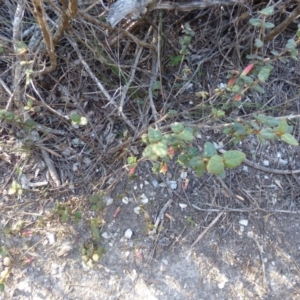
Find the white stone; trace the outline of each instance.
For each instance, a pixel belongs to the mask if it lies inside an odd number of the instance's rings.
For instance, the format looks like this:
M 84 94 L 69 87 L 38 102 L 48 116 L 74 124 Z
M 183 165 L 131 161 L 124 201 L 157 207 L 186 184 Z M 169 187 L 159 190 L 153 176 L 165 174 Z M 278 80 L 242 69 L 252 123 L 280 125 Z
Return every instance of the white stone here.
M 181 209 L 185 209 L 187 206 L 187 204 L 181 203 L 179 203 L 179 205 Z
M 111 205 L 113 202 L 113 198 L 112 198 L 108 196 L 104 196 L 103 199 L 103 200 L 106 205 L 107 206 Z
M 55 235 L 53 233 L 47 232 L 46 231 L 46 236 L 48 240 L 50 245 L 53 245 L 55 242 Z
M 239 224 L 243 226 L 248 226 L 248 220 L 247 219 L 243 219 L 239 221 Z
M 105 239 L 109 239 L 110 237 L 107 232 L 103 232 L 101 236 Z
M 187 172 L 181 172 L 180 176 L 181 180 L 182 178 L 183 180 L 187 178 Z
M 139 198 L 142 203 L 144 204 L 148 203 L 149 199 L 147 198 L 145 194 L 142 194 Z
M 265 166 L 269 166 L 270 164 L 271 163 L 267 160 L 263 160 L 263 165 Z
M 131 229 L 127 229 L 125 232 L 124 237 L 128 239 L 130 239 L 131 238 L 133 233 Z
M 177 188 L 177 181 L 172 180 L 168 182 L 169 187 L 173 190 L 176 190 Z
M 158 187 L 158 183 L 157 180 L 152 180 L 151 182 L 154 188 L 157 188 Z
M 129 202 L 129 201 L 128 197 L 124 197 L 123 196 L 122 201 L 124 204 L 128 204 Z
M 138 214 L 140 213 L 140 207 L 138 206 L 139 207 L 135 207 L 134 210 L 135 213 Z

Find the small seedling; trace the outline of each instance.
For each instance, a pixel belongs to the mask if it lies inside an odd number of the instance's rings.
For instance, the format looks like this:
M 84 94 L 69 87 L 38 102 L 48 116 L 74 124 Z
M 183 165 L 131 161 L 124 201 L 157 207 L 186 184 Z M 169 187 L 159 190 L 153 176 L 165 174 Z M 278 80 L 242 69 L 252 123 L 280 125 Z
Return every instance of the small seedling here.
M 82 215 L 80 211 L 73 211 L 70 204 L 66 203 L 57 203 L 54 209 L 54 214 L 57 215 L 62 222 L 68 222 L 69 220 L 73 220 L 75 224 L 78 224 L 82 218 Z
M 105 252 L 104 248 L 100 247 L 101 246 L 96 247 L 92 241 L 91 243 L 87 243 L 82 247 L 81 252 L 81 256 L 83 261 L 89 268 L 93 268 L 95 262 L 99 262 Z
M 100 193 L 102 192 L 89 196 L 89 201 L 92 205 L 91 209 L 94 211 L 98 211 L 103 209 L 105 206 L 105 204 L 103 200 L 104 193 Z

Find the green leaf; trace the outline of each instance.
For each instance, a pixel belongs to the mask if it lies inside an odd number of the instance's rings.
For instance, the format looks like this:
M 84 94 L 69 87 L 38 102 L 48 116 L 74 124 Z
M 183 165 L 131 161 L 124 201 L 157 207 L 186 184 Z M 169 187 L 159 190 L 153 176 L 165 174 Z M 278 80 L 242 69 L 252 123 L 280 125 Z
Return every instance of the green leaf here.
M 211 142 L 206 142 L 204 145 L 204 149 L 203 156 L 206 158 L 210 158 L 218 153 L 217 152 L 217 151 L 214 146 Z
M 233 127 L 234 131 L 239 134 L 242 135 L 246 134 L 245 127 L 244 125 L 240 123 L 235 121 Z
M 94 194 L 96 195 L 91 195 L 89 198 L 89 202 L 94 203 L 96 203 L 101 200 L 101 199 L 98 194 Z
M 198 155 L 198 149 L 194 147 L 190 146 L 188 146 L 186 152 L 189 157 L 199 156 Z
M 162 134 L 160 130 L 158 129 L 154 129 L 150 127 L 149 126 L 148 133 L 148 138 L 150 143 L 154 143 L 158 142 L 162 140 Z
M 91 223 L 91 227 L 92 237 L 94 241 L 99 242 L 100 240 L 100 232 L 99 228 L 98 228 L 96 223 L 92 222 Z
M 291 50 L 295 49 L 295 48 L 297 45 L 294 39 L 289 39 L 285 47 L 286 49 L 291 51 Z
M 7 250 L 3 247 L 0 247 L 0 257 L 4 257 L 8 255 L 8 254 Z
M 88 121 L 89 120 L 85 117 L 81 117 L 79 123 L 79 125 L 83 126 L 87 125 Z
M 177 162 L 180 164 L 185 166 L 188 165 L 189 161 L 189 158 L 187 154 L 181 154 L 178 158 Z
M 260 128 L 258 124 L 256 123 L 258 122 L 256 122 L 252 120 L 253 121 L 250 121 L 251 126 L 256 130 L 259 130 Z
M 263 9 L 264 10 L 259 11 L 259 13 L 265 15 L 265 16 L 269 16 L 273 14 L 274 10 L 274 6 L 270 6 Z
M 181 61 L 182 59 L 182 55 L 172 56 L 174 55 L 169 55 L 170 63 L 172 67 L 173 65 L 173 67 L 178 65 Z
M 288 129 L 288 125 L 286 119 L 283 118 L 279 120 L 279 123 L 277 128 L 275 129 L 277 130 L 281 133 L 286 133 Z
M 195 169 L 196 168 L 203 167 L 204 169 L 205 164 L 203 160 L 204 159 L 200 159 L 202 158 L 198 156 L 194 156 L 196 157 L 192 157 L 188 163 L 189 166 Z
M 161 85 L 160 81 L 156 81 L 156 83 L 155 81 L 152 87 L 152 90 L 155 91 L 156 90 L 160 90 L 161 86 Z
M 73 112 L 72 114 L 71 112 L 70 118 L 73 123 L 78 124 L 80 122 L 81 116 L 78 114 Z
M 284 134 L 280 136 L 280 139 L 290 145 L 294 146 L 298 146 L 299 144 L 297 140 L 289 133 L 284 133 Z
M 274 129 L 270 128 L 265 128 L 261 130 L 259 134 L 263 139 L 273 140 L 274 139 L 277 137 L 275 133 L 274 134 Z
M 272 28 L 276 26 L 272 23 L 270 22 L 265 22 L 263 25 L 263 27 L 267 29 L 271 29 Z
M 264 44 L 260 39 L 256 38 L 255 41 L 255 45 L 257 48 L 261 48 Z
M 257 19 L 251 18 L 249 21 L 250 24 L 254 26 L 260 27 L 262 23 L 262 20 L 261 19 Z
M 177 135 L 173 134 L 166 134 L 164 137 L 164 139 L 167 144 L 167 145 L 176 146 L 180 145 L 182 142 L 182 141 Z
M 265 67 L 261 69 L 258 75 L 259 80 L 264 83 L 265 83 L 268 78 L 269 78 L 271 70 L 268 68 Z
M 168 110 L 167 116 L 170 117 L 176 116 L 178 113 L 178 111 L 174 110 L 170 110 L 169 112 Z
M 34 128 L 36 124 L 36 122 L 32 119 L 30 118 L 25 121 L 25 125 L 29 127 L 30 128 Z
M 69 218 L 69 215 L 67 209 L 62 213 L 61 218 L 63 222 L 67 222 Z
M 198 167 L 194 169 L 196 173 L 196 176 L 199 177 L 203 176 L 204 175 L 206 170 L 204 166 L 204 168 Z
M 165 141 L 162 141 L 155 144 L 150 145 L 152 146 L 152 152 L 159 157 L 164 157 L 168 155 L 168 149 Z
M 182 132 L 178 134 L 178 137 L 185 141 L 189 142 L 193 141 L 194 137 L 192 128 L 186 127 Z
M 237 94 L 240 93 L 241 89 L 239 85 L 234 85 L 231 89 L 232 92 Z
M 5 288 L 5 284 L 1 282 L 0 285 L 0 292 L 4 292 Z
M 231 151 L 226 151 L 223 155 L 223 156 L 225 167 L 230 168 L 234 168 L 238 166 L 244 161 L 246 157 L 245 153 L 242 152 L 237 150 L 229 150 Z
M 276 118 L 271 116 L 267 116 L 263 114 L 258 114 L 260 115 L 255 116 L 256 120 L 262 124 L 266 124 L 265 125 L 273 127 L 278 125 L 279 123 L 279 119 Z
M 241 75 L 240 78 L 247 84 L 252 84 L 253 83 L 253 79 L 251 77 L 243 75 Z
M 181 133 L 184 129 L 184 125 L 181 123 L 177 122 L 172 124 L 171 125 L 171 130 L 176 134 L 177 134 Z
M 156 160 L 157 159 L 157 155 L 153 152 L 152 145 L 148 145 L 144 150 L 142 154 L 143 157 L 146 157 L 152 160 Z
M 275 56 L 279 56 L 280 54 L 278 51 L 274 50 L 272 50 L 271 53 Z
M 265 91 L 262 87 L 257 84 L 254 84 L 251 88 L 261 94 L 264 94 L 265 92 Z
M 215 175 L 218 175 L 224 172 L 224 163 L 222 157 L 218 155 L 215 155 L 211 157 L 207 165 L 207 171 Z

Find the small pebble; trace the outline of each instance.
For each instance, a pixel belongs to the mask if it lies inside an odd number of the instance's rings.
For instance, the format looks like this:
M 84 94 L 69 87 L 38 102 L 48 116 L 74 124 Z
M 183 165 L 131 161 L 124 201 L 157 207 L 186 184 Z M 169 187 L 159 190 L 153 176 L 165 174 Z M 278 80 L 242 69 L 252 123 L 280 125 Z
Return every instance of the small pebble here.
M 122 201 L 124 204 L 128 204 L 129 202 L 129 201 L 128 197 L 124 197 L 123 196 Z
M 128 239 L 130 239 L 131 238 L 133 233 L 131 229 L 127 229 L 125 232 L 124 237 Z
M 173 190 L 176 190 L 177 188 L 177 181 L 172 181 L 174 180 L 168 182 L 169 187 Z
M 154 188 L 157 188 L 158 187 L 158 183 L 157 180 L 152 180 L 151 182 Z
M 4 257 L 3 261 L 3 265 L 6 266 L 10 266 L 11 264 L 11 259 L 8 257 Z
M 53 233 L 47 232 L 46 231 L 46 235 L 50 245 L 53 245 L 55 242 L 55 235 Z
M 149 199 L 147 198 L 145 194 L 142 194 L 139 198 L 142 203 L 144 204 L 148 203 Z
M 270 164 L 271 163 L 267 160 L 263 160 L 263 165 L 265 166 L 269 166 Z
M 135 207 L 134 210 L 135 213 L 138 214 L 140 213 L 140 207 L 138 206 L 139 207 Z
M 244 219 L 243 219 L 239 221 L 239 224 L 243 226 L 248 226 L 248 220 Z
M 105 239 L 109 239 L 110 237 L 107 232 L 103 232 L 101 236 Z
M 104 196 L 103 199 L 103 200 L 106 205 L 107 206 L 111 205 L 113 202 L 113 198 L 112 198 L 108 196 Z
M 181 209 L 185 209 L 187 206 L 187 204 L 181 203 L 179 203 L 179 205 Z

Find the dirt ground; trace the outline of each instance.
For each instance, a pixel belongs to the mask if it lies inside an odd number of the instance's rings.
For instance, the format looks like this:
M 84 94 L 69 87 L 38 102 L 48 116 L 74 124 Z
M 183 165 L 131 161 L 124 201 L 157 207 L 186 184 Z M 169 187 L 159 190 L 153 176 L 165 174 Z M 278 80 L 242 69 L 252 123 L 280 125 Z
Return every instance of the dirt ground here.
M 90 237 L 90 231 L 85 222 L 74 225 L 50 219 L 44 225 L 44 229 L 37 226 L 37 216 L 47 214 L 47 208 L 52 208 L 55 199 L 34 199 L 40 203 L 36 208 L 36 215 L 31 208 L 27 216 L 22 215 L 27 225 L 18 233 L 5 234 L 5 226 L 16 219 L 18 209 L 12 213 L 6 209 L 11 201 L 8 197 L 1 198 L 1 244 L 8 248 L 11 261 L 10 272 L 2 299 L 169 299 L 300 299 L 299 278 L 300 250 L 299 191 L 299 184 L 289 190 L 282 188 L 290 181 L 300 180 L 298 176 L 277 176 L 264 173 L 254 169 L 242 167 L 231 174 L 231 179 L 224 180 L 223 185 L 216 178 L 208 176 L 198 179 L 192 177 L 188 188 L 179 192 L 168 188 L 167 176 L 158 177 L 147 171 L 147 164 L 143 164 L 137 172 L 137 178 L 122 178 L 111 194 L 113 201 L 105 210 L 105 223 L 101 228 L 101 246 L 105 249 L 105 253 L 99 263 L 90 268 L 82 261 L 79 246 L 84 244 Z M 156 230 L 153 225 L 165 204 L 169 204 Z M 172 174 L 172 179 L 181 184 L 178 170 Z M 230 185 L 234 194 L 230 196 L 224 188 Z M 132 236 L 127 238 L 123 235 L 128 229 L 132 230 Z M 76 196 L 70 192 L 69 197 L 76 201 Z M 117 207 L 120 207 L 119 213 L 114 217 Z M 135 211 L 135 207 L 140 207 L 139 215 Z M 249 185 L 249 178 L 253 179 L 253 184 Z M 1 269 L 5 268 L 2 258 Z M 17 202 L 22 204 L 22 196 Z M 192 204 L 203 211 L 195 209 Z M 200 240 L 194 244 L 200 235 Z
M 245 5 L 231 4 L 205 8 L 191 12 L 150 12 L 138 20 L 123 20 L 115 29 L 104 22 L 107 12 L 103 2 L 79 1 L 79 14 L 72 20 L 67 20 L 71 27 L 56 41 L 57 69 L 51 73 L 34 77 L 28 63 L 38 74 L 49 62 L 47 51 L 32 11 L 32 1 L 0 0 L 0 108 L 11 112 L 26 111 L 35 125 L 22 123 L 18 118 L 0 123 L 0 290 L 0 299 L 121 300 L 211 300 L 215 299 L 300 300 L 300 148 L 289 146 L 280 141 L 261 143 L 253 135 L 236 144 L 221 130 L 237 120 L 251 121 L 258 112 L 277 117 L 286 117 L 289 124 L 294 126 L 293 135 L 299 140 L 300 63 L 283 53 L 279 59 L 272 57 L 274 50 L 283 51 L 288 39 L 295 38 L 299 18 L 262 48 L 260 55 L 274 67 L 266 83 L 259 82 L 265 94 L 244 86 L 246 91 L 238 102 L 234 96 L 241 96 L 226 90 L 229 74 L 239 74 L 250 64 L 247 54 L 263 31 L 249 25 L 249 19 L 261 17 L 258 11 L 269 5 L 275 5 L 275 12 L 268 20 L 278 25 L 290 16 L 297 5 L 297 1 L 244 1 Z M 241 166 L 228 170 L 224 179 L 207 173 L 198 179 L 190 168 L 184 168 L 172 160 L 165 175 L 152 173 L 152 163 L 144 158 L 139 162 L 133 176 L 129 176 L 127 157 L 134 156 L 140 161 L 144 147 L 140 137 L 151 126 L 157 126 L 167 133 L 172 121 L 187 123 L 198 131 L 193 145 L 202 151 L 205 142 L 210 141 L 218 147 L 243 151 L 248 158 Z M 44 1 L 52 34 L 64 15 L 60 7 Z M 223 110 L 224 115 L 217 119 L 212 110 Z M 14 38 L 26 43 L 16 50 Z M 70 116 L 75 114 L 83 123 L 77 123 Z M 176 114 L 169 118 L 167 113 L 175 110 Z M 257 74 L 249 74 L 257 81 Z M 271 31 L 267 28 L 265 36 Z

